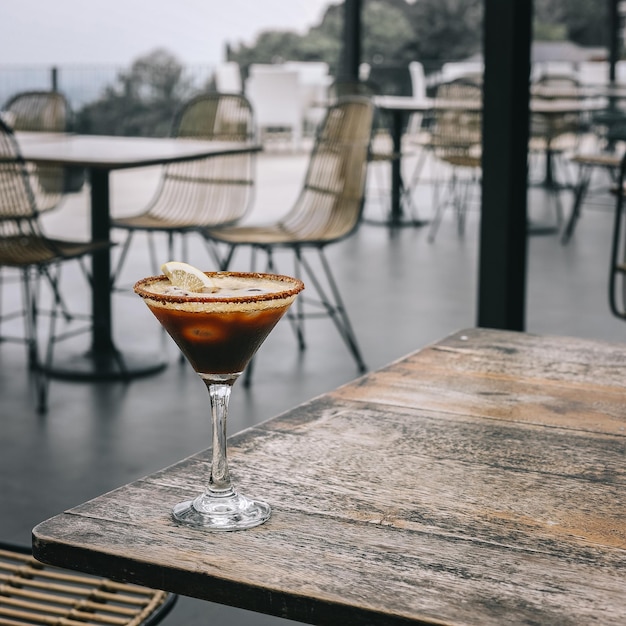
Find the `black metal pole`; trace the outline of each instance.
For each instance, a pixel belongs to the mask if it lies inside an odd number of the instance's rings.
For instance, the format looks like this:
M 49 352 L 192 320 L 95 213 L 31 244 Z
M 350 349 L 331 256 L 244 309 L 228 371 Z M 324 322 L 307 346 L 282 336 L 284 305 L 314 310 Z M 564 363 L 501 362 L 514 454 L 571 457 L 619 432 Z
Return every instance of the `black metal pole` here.
M 529 85 L 532 30 L 532 0 L 485 0 L 484 27 L 484 53 L 485 65 L 483 123 L 482 191 L 477 320 L 478 326 L 523 331 L 525 327 L 527 245 L 527 163 L 529 113 Z
M 358 80 L 361 55 L 361 22 L 362 0 L 345 0 L 344 5 L 344 32 L 339 74 L 342 79 L 349 80 Z
M 607 26 L 609 34 L 609 80 L 612 85 L 616 82 L 616 67 L 620 54 L 620 38 L 619 34 L 621 27 L 619 12 L 619 6 L 620 0 L 609 0 L 608 22 Z

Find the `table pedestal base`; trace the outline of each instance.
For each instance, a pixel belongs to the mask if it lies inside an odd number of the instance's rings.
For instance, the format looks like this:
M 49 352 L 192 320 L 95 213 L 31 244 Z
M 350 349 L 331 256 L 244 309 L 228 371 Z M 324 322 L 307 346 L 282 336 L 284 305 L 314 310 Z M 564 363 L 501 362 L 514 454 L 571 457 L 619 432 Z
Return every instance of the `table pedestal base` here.
M 53 364 L 46 371 L 50 377 L 60 379 L 78 381 L 127 381 L 134 378 L 151 375 L 163 370 L 167 364 L 160 353 L 125 353 L 117 351 L 99 354 L 92 351 L 76 354 L 65 354 L 55 357 Z

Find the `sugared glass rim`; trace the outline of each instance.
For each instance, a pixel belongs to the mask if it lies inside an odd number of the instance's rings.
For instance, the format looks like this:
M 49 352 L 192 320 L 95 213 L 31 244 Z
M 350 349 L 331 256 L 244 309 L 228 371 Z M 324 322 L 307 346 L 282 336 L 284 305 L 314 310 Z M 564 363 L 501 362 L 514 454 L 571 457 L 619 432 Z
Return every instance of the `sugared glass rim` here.
M 251 278 L 264 279 L 276 282 L 288 283 L 292 286 L 281 291 L 256 294 L 249 294 L 238 296 L 212 297 L 188 295 L 176 295 L 152 292 L 146 289 L 146 285 L 157 282 L 170 280 L 164 275 L 151 276 L 138 280 L 134 286 L 134 291 L 142 297 L 161 302 L 176 303 L 194 302 L 205 303 L 209 302 L 222 303 L 236 302 L 241 303 L 250 303 L 284 299 L 296 295 L 305 288 L 304 283 L 299 279 L 289 276 L 279 274 L 248 272 L 240 272 L 220 271 L 218 272 L 202 272 L 210 278 L 216 277 Z

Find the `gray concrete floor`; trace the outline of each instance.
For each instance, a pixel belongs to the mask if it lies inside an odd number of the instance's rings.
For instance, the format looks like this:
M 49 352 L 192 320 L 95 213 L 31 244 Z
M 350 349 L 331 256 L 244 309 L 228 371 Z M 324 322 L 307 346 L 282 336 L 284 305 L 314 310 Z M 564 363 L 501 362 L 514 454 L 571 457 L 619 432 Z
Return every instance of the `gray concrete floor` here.
M 51 382 L 49 414 L 41 416 L 35 412 L 22 345 L 0 343 L 0 539 L 29 544 L 31 527 L 48 517 L 194 453 L 208 445 L 209 432 L 206 390 L 188 366 L 179 362 L 174 346 L 162 337 L 157 324 L 138 297 L 131 294 L 114 295 L 115 338 L 128 350 L 164 349 L 170 365 L 162 373 L 126 384 Z M 372 370 L 459 329 L 475 325 L 478 235 L 478 202 L 470 204 L 467 229 L 462 239 L 457 235 L 453 213 L 448 211 L 434 243 L 427 243 L 427 228 L 402 228 L 392 233 L 385 227 L 363 224 L 354 236 L 328 250 L 368 366 Z M 556 235 L 529 237 L 527 331 L 626 342 L 626 325 L 611 316 L 606 298 L 612 213 L 611 199 L 606 195 L 586 204 L 576 233 L 567 247 L 561 245 Z M 356 366 L 328 320 L 316 320 L 307 325 L 308 348 L 300 355 L 289 325 L 281 322 L 258 353 L 252 388 L 234 387 L 229 426 L 232 433 L 262 421 L 356 377 Z M 287 210 L 298 191 L 307 162 L 306 154 L 294 155 L 279 149 L 264 153 L 258 158 L 258 192 L 250 221 L 268 220 Z M 183 597 L 165 623 L 267 625 L 286 621 Z M 113 204 L 116 215 L 140 211 L 158 182 L 158 168 L 140 172 L 124 172 L 113 175 Z M 87 195 L 83 191 L 45 218 L 50 233 L 84 237 L 88 230 L 86 214 Z M 384 214 L 385 171 L 372 172 L 366 215 L 376 218 Z M 124 273 L 128 283 L 151 273 L 145 243 L 137 241 Z M 73 306 L 83 307 L 88 302 L 85 283 L 76 270 L 67 268 L 63 285 Z M 203 269 L 215 269 L 201 239 L 191 237 L 191 261 Z M 549 208 L 540 189 L 529 192 L 531 215 L 539 220 Z M 426 185 L 416 191 L 415 201 L 423 218 L 431 215 L 431 192 Z M 20 299 L 16 286 L 5 285 L 4 308 Z M 232 269 L 249 269 L 245 254 L 235 262 Z M 289 260 L 279 258 L 281 272 L 290 273 Z M 572 195 L 563 193 L 564 206 L 569 209 Z

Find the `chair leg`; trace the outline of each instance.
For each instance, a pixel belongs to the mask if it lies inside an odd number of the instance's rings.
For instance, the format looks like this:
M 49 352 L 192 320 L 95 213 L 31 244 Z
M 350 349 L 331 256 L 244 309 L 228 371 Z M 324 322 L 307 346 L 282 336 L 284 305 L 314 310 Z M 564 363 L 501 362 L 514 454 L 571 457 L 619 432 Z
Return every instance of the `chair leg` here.
M 447 189 L 442 196 L 442 198 L 437 200 L 435 207 L 435 212 L 429 230 L 428 236 L 427 238 L 429 243 L 433 243 L 442 220 L 445 209 L 449 202 L 455 203 L 457 195 L 458 178 L 456 168 L 453 167 Z M 438 189 L 437 191 L 437 199 L 438 197 Z
M 327 285 L 326 289 L 317 277 L 313 269 L 299 248 L 294 248 L 295 258 L 295 268 L 294 272 L 298 278 L 306 278 L 305 282 L 311 285 L 316 291 L 326 315 L 330 317 L 357 364 L 358 371 L 363 374 L 367 369 L 355 333 L 323 249 L 321 247 L 317 249 Z M 292 323 L 298 342 L 299 349 L 303 351 L 306 347 L 304 337 L 304 320 L 307 315 L 304 310 L 304 302 L 302 298 L 298 298 L 295 305 L 296 310 L 287 312 L 286 316 Z M 275 272 L 276 270 L 271 247 L 262 247 L 267 255 L 266 271 Z M 249 363 L 244 376 L 243 383 L 245 387 L 250 387 L 253 369 L 253 360 Z M 227 270 L 236 246 L 232 246 L 222 264 L 222 270 Z M 252 248 L 252 258 L 254 263 L 254 254 L 256 247 Z
M 623 190 L 624 178 L 623 165 L 618 182 L 617 201 L 615 211 L 612 238 L 609 285 L 609 303 L 611 312 L 614 316 L 626 320 L 626 246 L 623 239 L 624 219 L 624 195 Z
M 300 258 L 300 262 L 308 277 L 308 278 L 320 297 L 322 304 L 333 321 L 340 335 L 346 344 L 355 359 L 359 372 L 363 373 L 368 369 L 362 357 L 358 343 L 338 288 L 335 281 L 329 264 L 324 253 L 323 248 L 318 248 L 318 253 L 326 278 L 330 291 L 331 298 L 330 299 L 310 266 L 303 255 Z
M 40 414 L 46 414 L 48 407 L 47 400 L 49 381 L 48 374 L 41 364 L 39 356 L 38 337 L 38 306 L 37 297 L 38 285 L 33 287 L 31 269 L 26 267 L 23 272 L 22 280 L 23 292 L 23 304 L 25 315 L 25 327 L 28 355 L 28 367 L 32 374 L 35 394 L 36 411 Z M 54 295 L 51 316 L 56 316 L 60 307 L 60 300 Z
M 122 246 L 119 258 L 116 266 L 113 272 L 111 277 L 112 285 L 116 285 L 118 281 L 121 274 L 122 268 L 125 262 L 132 238 L 133 238 L 134 231 L 128 229 L 126 238 Z
M 38 306 L 37 308 L 36 293 L 37 289 L 33 287 L 31 279 L 31 268 L 25 268 L 22 272 L 22 299 L 24 315 L 24 333 L 27 349 L 27 360 L 28 366 L 31 371 L 36 371 L 38 364 L 37 320 Z
M 574 188 L 574 197 L 570 217 L 566 225 L 561 238 L 561 243 L 564 245 L 568 243 L 573 233 L 580 215 L 582 203 L 587 193 L 591 179 L 592 167 L 588 165 L 581 165 L 579 172 L 578 182 Z
M 295 306 L 296 313 L 293 312 L 293 308 L 289 309 L 286 314 L 286 318 L 290 321 L 298 342 L 299 351 L 306 350 L 306 345 L 304 336 L 302 305 L 303 306 L 302 298 L 297 298 Z M 264 248 L 267 260 L 265 271 L 272 273 L 278 273 L 274 260 L 272 248 Z M 302 256 L 300 248 L 295 248 L 294 277 L 301 279 Z M 254 261 L 256 248 L 252 249 L 252 271 L 254 271 Z

